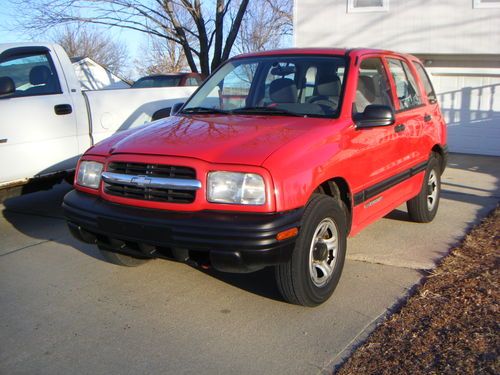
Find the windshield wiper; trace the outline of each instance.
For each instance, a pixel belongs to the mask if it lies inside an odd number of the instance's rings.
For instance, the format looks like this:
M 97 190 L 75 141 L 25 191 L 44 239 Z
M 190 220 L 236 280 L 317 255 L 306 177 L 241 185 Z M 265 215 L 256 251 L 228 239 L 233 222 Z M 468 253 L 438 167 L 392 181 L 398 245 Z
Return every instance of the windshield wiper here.
M 240 114 L 248 113 L 249 114 L 259 114 L 284 115 L 300 117 L 304 117 L 305 115 L 292 112 L 281 108 L 273 107 L 265 107 L 257 106 L 255 107 L 244 107 L 235 109 L 231 111 L 231 113 Z
M 211 114 L 209 113 L 218 114 L 227 114 L 228 112 L 226 111 L 214 108 L 204 107 L 192 107 L 184 109 L 180 112 L 186 114 L 204 113 Z

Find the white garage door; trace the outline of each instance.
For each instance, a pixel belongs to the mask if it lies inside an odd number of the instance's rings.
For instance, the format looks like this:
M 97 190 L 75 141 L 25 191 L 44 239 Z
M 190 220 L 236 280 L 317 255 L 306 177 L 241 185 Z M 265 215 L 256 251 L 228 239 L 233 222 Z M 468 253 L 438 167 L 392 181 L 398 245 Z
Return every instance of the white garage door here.
M 441 107 L 448 125 L 448 144 L 451 152 L 479 154 L 500 156 L 500 76 L 493 76 L 440 74 L 433 71 L 432 79 L 440 101 Z

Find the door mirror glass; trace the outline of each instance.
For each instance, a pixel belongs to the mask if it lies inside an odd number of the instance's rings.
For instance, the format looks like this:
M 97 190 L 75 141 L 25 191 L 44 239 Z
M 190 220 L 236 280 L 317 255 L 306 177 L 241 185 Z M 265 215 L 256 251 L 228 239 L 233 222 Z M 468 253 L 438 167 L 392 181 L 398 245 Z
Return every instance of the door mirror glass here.
M 395 123 L 395 116 L 393 108 L 389 106 L 373 104 L 374 105 L 367 105 L 363 113 L 358 113 L 354 116 L 354 120 L 357 128 L 368 128 L 382 126 L 387 126 L 391 125 Z
M 179 111 L 184 105 L 186 103 L 182 102 L 177 102 L 179 103 L 175 103 L 171 108 L 170 112 L 170 116 L 176 115 Z

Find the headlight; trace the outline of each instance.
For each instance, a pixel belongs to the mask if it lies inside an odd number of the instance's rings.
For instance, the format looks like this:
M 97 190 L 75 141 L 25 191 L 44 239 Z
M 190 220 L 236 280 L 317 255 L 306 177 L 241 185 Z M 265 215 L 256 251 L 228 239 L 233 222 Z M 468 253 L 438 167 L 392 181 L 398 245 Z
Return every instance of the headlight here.
M 207 201 L 215 203 L 224 203 L 250 205 L 263 205 L 265 202 L 265 186 L 263 178 L 260 175 L 252 173 L 242 173 L 217 171 L 208 173 L 207 186 Z
M 77 178 L 77 184 L 85 187 L 96 189 L 98 188 L 100 183 L 101 177 L 101 173 L 103 169 L 103 164 L 98 162 L 90 161 L 81 161 L 79 167 Z

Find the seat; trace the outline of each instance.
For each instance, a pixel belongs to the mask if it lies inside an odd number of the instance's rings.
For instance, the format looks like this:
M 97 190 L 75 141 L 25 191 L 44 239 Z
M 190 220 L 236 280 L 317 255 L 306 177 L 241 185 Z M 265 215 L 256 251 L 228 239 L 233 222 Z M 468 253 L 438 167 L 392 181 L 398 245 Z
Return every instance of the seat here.
M 29 75 L 30 84 L 34 86 L 26 90 L 26 94 L 30 95 L 45 94 L 50 94 L 56 92 L 57 81 L 55 80 L 50 68 L 44 65 L 39 65 L 32 68 Z
M 292 79 L 284 78 L 280 78 L 271 82 L 269 88 L 269 96 L 272 102 L 277 103 L 297 103 L 298 92 L 297 87 L 295 83 Z
M 315 95 L 307 100 L 310 103 L 314 103 L 326 106 L 335 109 L 338 105 L 339 98 L 340 94 L 341 85 L 341 81 L 338 75 L 333 71 L 319 71 L 318 80 L 315 89 Z

